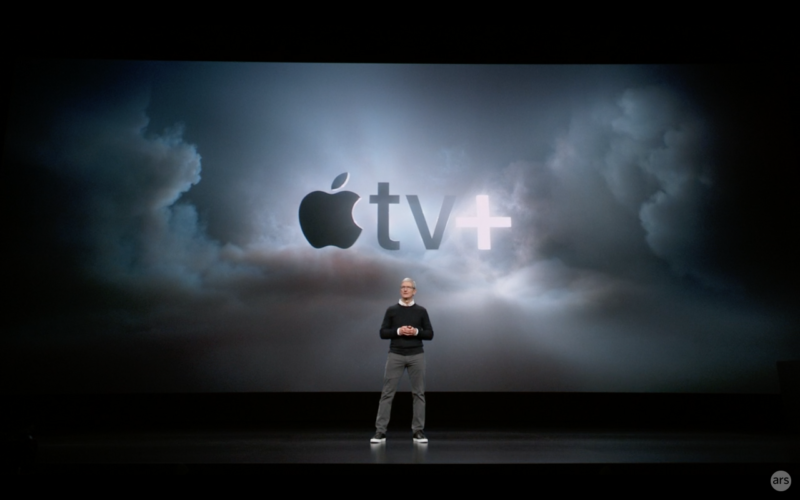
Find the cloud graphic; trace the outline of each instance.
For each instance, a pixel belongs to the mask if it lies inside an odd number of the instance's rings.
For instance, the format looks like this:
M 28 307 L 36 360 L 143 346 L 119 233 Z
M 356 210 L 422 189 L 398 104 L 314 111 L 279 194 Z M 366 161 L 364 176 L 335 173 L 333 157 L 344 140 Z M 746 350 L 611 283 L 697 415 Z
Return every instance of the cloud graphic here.
M 16 243 L 10 250 L 11 322 L 3 347 L 6 388 L 103 391 L 376 390 L 386 346 L 376 335 L 385 308 L 396 300 L 398 281 L 409 275 L 418 281 L 418 300 L 429 309 L 437 337 L 428 350 L 435 390 L 773 391 L 774 359 L 797 351 L 791 310 L 758 302 L 762 290 L 746 288 L 765 269 L 763 257 L 742 268 L 725 252 L 727 212 L 750 187 L 732 183 L 714 141 L 722 133 L 716 121 L 669 85 L 630 75 L 618 68 L 356 66 L 90 63 L 42 63 L 19 80 L 25 84 L 13 103 L 4 159 L 5 226 Z M 350 249 L 310 248 L 298 224 L 298 204 L 309 192 L 326 189 L 343 170 L 352 173 L 346 188 L 362 196 L 353 213 L 364 233 Z M 476 195 L 489 195 L 491 215 L 512 218 L 512 227 L 492 229 L 492 251 L 478 251 L 475 229 L 456 227 L 455 218 L 474 215 Z M 407 199 L 414 194 L 431 230 L 446 196 L 457 198 L 438 250 L 426 250 Z M 377 206 L 367 202 L 383 181 L 401 201 L 390 206 L 390 234 L 402 247 L 390 252 L 377 244 Z

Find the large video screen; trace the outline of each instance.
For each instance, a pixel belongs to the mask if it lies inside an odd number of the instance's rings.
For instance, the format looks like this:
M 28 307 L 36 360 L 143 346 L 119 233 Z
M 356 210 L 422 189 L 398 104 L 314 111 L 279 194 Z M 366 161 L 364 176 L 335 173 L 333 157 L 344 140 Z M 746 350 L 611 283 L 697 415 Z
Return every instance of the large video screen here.
M 454 65 L 34 60 L 17 63 L 9 93 L 2 175 L 6 299 L 2 341 L 3 389 L 6 393 L 133 392 L 380 391 L 388 342 L 378 336 L 386 308 L 397 303 L 402 279 L 416 280 L 416 302 L 428 310 L 435 337 L 425 344 L 428 391 L 523 391 L 777 393 L 776 361 L 798 358 L 796 209 L 790 180 L 797 165 L 789 83 L 774 70 L 730 66 Z

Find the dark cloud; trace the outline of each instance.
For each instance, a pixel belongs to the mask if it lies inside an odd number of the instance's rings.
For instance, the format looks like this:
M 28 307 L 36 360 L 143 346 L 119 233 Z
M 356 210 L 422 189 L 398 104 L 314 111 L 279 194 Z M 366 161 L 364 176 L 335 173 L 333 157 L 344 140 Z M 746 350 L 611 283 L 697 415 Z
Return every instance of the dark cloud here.
M 791 336 L 796 320 L 786 308 L 765 306 L 750 277 L 759 265 L 737 273 L 737 259 L 724 256 L 726 209 L 739 199 L 719 149 L 720 125 L 679 88 L 630 68 L 450 67 L 89 63 L 36 63 L 20 77 L 4 159 L 6 225 L 17 244 L 8 255 L 17 264 L 6 273 L 16 293 L 5 345 L 8 389 L 19 390 L 29 380 L 35 390 L 63 390 L 76 383 L 84 390 L 375 390 L 386 346 L 376 335 L 385 308 L 395 300 L 400 278 L 416 278 L 419 302 L 429 308 L 437 336 L 430 345 L 431 385 L 437 390 L 774 391 L 774 360 L 799 350 Z M 305 194 L 326 188 L 344 170 L 352 174 L 346 188 L 362 196 L 353 213 L 364 233 L 351 250 L 310 248 L 299 229 L 298 206 Z M 477 251 L 475 229 L 456 228 L 455 218 L 474 215 L 477 194 L 490 195 L 492 214 L 511 217 L 513 227 L 492 229 L 492 251 Z M 431 228 L 446 195 L 458 196 L 439 250 L 426 251 L 405 196 L 416 195 Z M 384 251 L 377 242 L 377 207 L 368 200 L 385 181 L 401 202 L 391 206 L 390 236 L 401 243 L 400 251 Z M 49 379 L 39 357 L 66 373 Z

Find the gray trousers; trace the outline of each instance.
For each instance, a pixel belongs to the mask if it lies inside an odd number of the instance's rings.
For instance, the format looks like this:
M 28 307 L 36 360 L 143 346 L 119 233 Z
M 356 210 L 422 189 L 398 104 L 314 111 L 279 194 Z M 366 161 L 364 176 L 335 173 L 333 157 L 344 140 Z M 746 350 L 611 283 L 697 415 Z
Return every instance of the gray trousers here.
M 377 432 L 386 433 L 391 413 L 392 402 L 396 392 L 397 387 L 404 372 L 407 368 L 409 374 L 413 403 L 412 431 L 423 430 L 425 422 L 425 387 L 424 383 L 425 375 L 425 362 L 424 353 L 407 356 L 400 355 L 390 352 L 388 355 L 385 370 L 382 394 L 380 400 L 376 423 Z

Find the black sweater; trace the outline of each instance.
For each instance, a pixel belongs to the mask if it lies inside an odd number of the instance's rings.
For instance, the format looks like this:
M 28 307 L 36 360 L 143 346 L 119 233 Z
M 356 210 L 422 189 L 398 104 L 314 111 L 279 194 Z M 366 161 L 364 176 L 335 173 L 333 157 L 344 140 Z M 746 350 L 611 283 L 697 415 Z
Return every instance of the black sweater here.
M 410 355 L 423 353 L 423 340 L 432 340 L 434 334 L 427 311 L 424 307 L 415 304 L 409 307 L 402 306 L 398 303 L 387 309 L 380 331 L 380 337 L 384 339 L 391 339 L 390 352 L 403 355 Z M 416 336 L 399 336 L 396 330 L 403 326 L 411 326 L 420 330 Z

